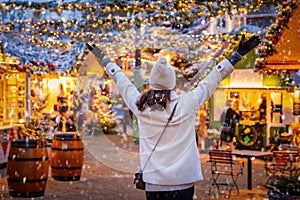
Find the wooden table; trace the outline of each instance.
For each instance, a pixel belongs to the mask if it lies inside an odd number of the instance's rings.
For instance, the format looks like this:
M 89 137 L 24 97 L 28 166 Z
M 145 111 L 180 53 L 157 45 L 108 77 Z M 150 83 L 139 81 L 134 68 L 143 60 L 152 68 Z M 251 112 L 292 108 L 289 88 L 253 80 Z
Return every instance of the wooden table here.
M 273 153 L 271 152 L 265 152 L 250 150 L 236 150 L 232 151 L 232 154 L 238 157 L 242 157 L 247 158 L 247 185 L 249 190 L 252 190 L 252 161 L 254 158 L 263 157 L 268 157 L 273 155 Z

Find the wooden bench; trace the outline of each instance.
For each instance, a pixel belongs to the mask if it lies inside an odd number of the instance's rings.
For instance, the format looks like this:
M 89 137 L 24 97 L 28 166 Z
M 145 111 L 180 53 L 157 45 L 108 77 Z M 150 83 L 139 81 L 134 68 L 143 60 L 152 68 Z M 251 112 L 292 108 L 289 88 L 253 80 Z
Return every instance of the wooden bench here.
M 268 178 L 266 182 L 266 186 L 273 182 L 275 180 L 276 176 L 288 176 L 292 177 L 298 173 L 295 166 L 296 160 L 298 156 L 298 152 L 297 151 L 283 150 L 281 151 L 275 151 L 273 152 L 273 156 L 271 161 L 267 161 L 265 162 L 265 166 L 266 174 Z
M 238 195 L 239 193 L 239 189 L 237 183 L 239 176 L 243 174 L 244 164 L 244 162 L 240 160 L 234 160 L 234 156 L 233 156 L 231 151 L 229 150 L 220 150 L 214 149 L 209 152 L 209 159 L 210 160 L 206 161 L 211 163 L 211 165 L 212 183 L 210 187 L 209 192 L 211 192 L 211 188 L 214 186 L 218 187 L 217 188 L 219 194 L 220 192 L 220 185 L 229 186 L 229 191 L 227 196 L 225 193 L 225 198 L 229 198 L 232 190 L 234 186 L 236 188 Z M 227 177 L 225 176 L 230 177 L 229 180 L 224 181 L 219 177 Z

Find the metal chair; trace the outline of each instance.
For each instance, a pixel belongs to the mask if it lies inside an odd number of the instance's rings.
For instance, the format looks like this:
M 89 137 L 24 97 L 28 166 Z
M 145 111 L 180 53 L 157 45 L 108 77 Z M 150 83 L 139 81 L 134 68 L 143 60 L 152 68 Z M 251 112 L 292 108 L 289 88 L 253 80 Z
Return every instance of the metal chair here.
M 234 186 L 236 188 L 238 195 L 239 193 L 239 189 L 237 183 L 239 176 L 243 174 L 244 164 L 244 162 L 240 160 L 234 160 L 234 158 L 231 151 L 229 150 L 220 150 L 214 149 L 209 152 L 209 159 L 210 160 L 206 161 L 211 163 L 211 165 L 212 183 L 210 187 L 209 192 L 210 193 L 213 186 L 217 186 L 218 193 L 220 193 L 220 185 L 229 186 L 229 191 L 227 197 L 225 193 L 225 198 L 229 198 L 232 190 Z M 220 178 L 221 177 L 227 177 L 225 176 L 230 177 L 230 179 L 225 181 Z
M 277 175 L 278 176 L 288 176 L 292 177 L 298 173 L 295 166 L 296 160 L 298 156 L 298 151 L 282 150 L 280 151 L 275 151 L 273 152 L 273 156 L 271 161 L 267 161 L 265 162 L 265 166 L 266 174 L 268 178 L 265 184 L 267 186 L 273 183 Z

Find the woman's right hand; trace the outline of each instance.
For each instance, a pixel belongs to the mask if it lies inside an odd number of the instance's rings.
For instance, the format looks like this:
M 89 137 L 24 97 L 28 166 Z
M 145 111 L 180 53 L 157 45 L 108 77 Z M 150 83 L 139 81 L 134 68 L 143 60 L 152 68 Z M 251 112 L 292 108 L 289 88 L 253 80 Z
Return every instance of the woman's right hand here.
M 260 36 L 254 35 L 249 39 L 246 42 L 245 39 L 245 35 L 243 35 L 241 40 L 238 46 L 237 51 L 241 56 L 244 56 L 245 55 L 257 46 L 261 41 L 259 37 Z

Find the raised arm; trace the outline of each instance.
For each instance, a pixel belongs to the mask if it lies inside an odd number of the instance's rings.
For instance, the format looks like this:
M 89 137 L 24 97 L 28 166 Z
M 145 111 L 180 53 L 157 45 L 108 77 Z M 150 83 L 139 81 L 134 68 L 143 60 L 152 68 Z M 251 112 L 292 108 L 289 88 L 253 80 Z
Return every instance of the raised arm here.
M 216 65 L 213 69 L 203 81 L 199 83 L 198 87 L 193 90 L 193 91 L 196 95 L 197 102 L 199 107 L 211 96 L 218 86 L 222 80 L 223 80 L 233 72 L 235 64 L 241 60 L 244 55 L 245 55 L 253 49 L 261 42 L 259 38 L 259 36 L 252 36 L 249 40 L 245 41 L 245 36 L 243 35 L 236 52 L 233 52 L 229 58 L 222 61 Z
M 215 68 L 220 72 L 222 80 L 224 79 L 231 74 L 234 69 L 235 64 L 241 60 L 244 55 L 245 55 L 257 46 L 260 42 L 259 36 L 252 36 L 249 40 L 245 41 L 245 35 L 243 35 L 241 40 L 238 46 L 237 51 L 232 53 L 230 57 L 227 59 L 231 65 L 231 67 L 229 64 L 229 67 L 224 67 L 228 65 L 226 65 L 223 67 L 222 65 L 218 64 Z

